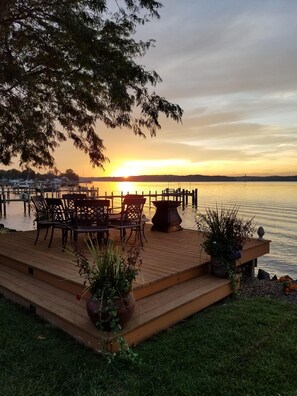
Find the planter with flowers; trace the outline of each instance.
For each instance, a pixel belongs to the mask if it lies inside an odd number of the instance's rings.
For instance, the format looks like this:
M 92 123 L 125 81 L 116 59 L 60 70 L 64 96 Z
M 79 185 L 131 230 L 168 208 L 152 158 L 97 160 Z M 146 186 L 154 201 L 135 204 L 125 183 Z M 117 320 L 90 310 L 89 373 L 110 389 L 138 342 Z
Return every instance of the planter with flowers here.
M 135 304 L 135 299 L 132 290 L 132 284 L 139 272 L 141 261 L 139 256 L 140 252 L 139 247 L 132 247 L 128 252 L 124 252 L 117 246 L 110 242 L 105 246 L 99 245 L 90 238 L 87 240 L 88 254 L 78 249 L 74 249 L 75 260 L 79 269 L 79 273 L 84 279 L 84 284 L 85 288 L 83 294 L 90 292 L 91 298 L 87 300 L 86 306 L 88 314 L 91 320 L 100 330 L 116 332 L 120 331 L 127 323 L 132 316 Z
M 253 220 L 254 219 L 246 220 L 238 216 L 238 207 L 235 206 L 230 209 L 219 208 L 213 209 L 206 209 L 206 213 L 198 213 L 196 220 L 198 231 L 203 232 L 203 238 L 202 248 L 211 258 L 211 273 L 214 275 L 222 278 L 233 277 L 236 269 L 236 260 L 240 259 L 242 249 L 246 241 L 253 236 L 254 229 Z

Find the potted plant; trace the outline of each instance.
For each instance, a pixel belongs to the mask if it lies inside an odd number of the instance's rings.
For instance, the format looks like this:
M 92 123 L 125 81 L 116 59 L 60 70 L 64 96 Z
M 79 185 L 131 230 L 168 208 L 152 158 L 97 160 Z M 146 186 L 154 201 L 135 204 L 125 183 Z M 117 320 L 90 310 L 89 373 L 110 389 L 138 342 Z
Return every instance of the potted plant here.
M 88 314 L 91 320 L 100 330 L 116 332 L 122 329 L 132 316 L 135 304 L 135 299 L 132 290 L 132 284 L 139 272 L 141 263 L 139 247 L 132 247 L 128 252 L 124 252 L 110 241 L 104 246 L 99 245 L 97 241 L 95 243 L 91 238 L 87 238 L 87 243 L 89 255 L 76 247 L 73 251 L 76 263 L 79 269 L 79 273 L 84 279 L 84 284 L 85 288 L 82 295 L 89 291 L 91 296 L 87 301 L 86 305 Z
M 245 242 L 252 237 L 254 230 L 253 219 L 248 220 L 246 221 L 238 216 L 239 207 L 235 206 L 234 207 L 227 209 L 215 207 L 217 209 L 206 209 L 206 213 L 198 213 L 196 220 L 198 231 L 203 232 L 203 239 L 202 248 L 211 258 L 211 273 L 216 276 L 223 278 L 230 276 L 230 270 L 234 275 L 236 260 L 240 258 L 242 249 Z

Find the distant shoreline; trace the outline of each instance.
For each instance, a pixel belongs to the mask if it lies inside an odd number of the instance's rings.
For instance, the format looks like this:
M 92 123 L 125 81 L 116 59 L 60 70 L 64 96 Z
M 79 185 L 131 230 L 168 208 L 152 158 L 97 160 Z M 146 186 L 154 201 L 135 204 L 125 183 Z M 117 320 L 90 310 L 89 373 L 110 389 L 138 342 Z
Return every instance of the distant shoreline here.
M 238 177 L 226 176 L 218 176 L 196 175 L 187 175 L 183 176 L 171 175 L 139 175 L 141 176 L 117 177 L 86 177 L 80 178 L 80 182 L 89 182 L 94 181 L 101 182 L 99 181 L 118 182 L 126 181 L 135 182 L 212 182 L 210 181 L 219 182 L 258 182 L 256 181 L 265 182 L 280 181 L 293 182 L 297 182 L 297 175 L 293 176 L 242 176 Z

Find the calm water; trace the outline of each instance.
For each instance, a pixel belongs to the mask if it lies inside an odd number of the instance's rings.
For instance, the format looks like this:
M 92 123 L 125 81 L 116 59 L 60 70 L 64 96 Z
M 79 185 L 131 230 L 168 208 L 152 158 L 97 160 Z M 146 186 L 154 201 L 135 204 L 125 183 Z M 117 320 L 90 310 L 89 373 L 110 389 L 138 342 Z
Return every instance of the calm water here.
M 179 187 L 190 190 L 198 188 L 198 209 L 203 212 L 206 207 L 225 206 L 229 207 L 237 204 L 240 208 L 240 214 L 245 218 L 254 217 L 255 226 L 263 226 L 265 230 L 265 238 L 271 240 L 271 253 L 258 259 L 258 267 L 263 268 L 273 274 L 281 275 L 288 274 L 295 278 L 297 277 L 297 248 L 296 244 L 297 234 L 297 183 L 276 182 L 234 183 L 219 182 L 199 183 L 139 183 L 121 182 L 115 183 L 101 182 L 92 184 L 95 188 L 99 187 L 99 194 L 110 193 L 118 194 L 123 193 L 160 192 L 167 187 L 172 188 Z M 14 228 L 18 230 L 28 230 L 33 229 L 33 215 L 23 215 L 23 203 L 10 203 L 7 208 L 7 218 L 0 218 L 0 222 L 10 228 Z M 184 210 L 180 209 L 180 214 L 183 228 L 195 229 L 195 210 L 190 206 Z M 154 208 L 145 207 L 145 213 L 151 218 L 155 212 Z

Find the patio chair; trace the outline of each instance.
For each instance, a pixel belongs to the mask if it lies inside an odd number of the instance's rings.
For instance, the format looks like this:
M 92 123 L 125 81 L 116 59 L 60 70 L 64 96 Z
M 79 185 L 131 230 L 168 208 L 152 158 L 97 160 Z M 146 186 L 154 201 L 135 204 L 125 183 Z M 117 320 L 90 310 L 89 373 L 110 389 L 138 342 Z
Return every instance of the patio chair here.
M 75 214 L 75 201 L 78 200 L 87 199 L 87 195 L 83 193 L 69 193 L 67 194 L 63 194 L 62 197 L 64 205 L 65 210 L 67 211 L 69 216 L 72 218 L 74 218 Z
M 115 223 L 114 219 L 115 220 L 119 221 L 121 217 L 122 210 L 125 205 L 125 203 L 131 201 L 131 199 L 140 199 L 144 198 L 143 195 L 139 194 L 126 194 L 123 199 L 122 202 L 122 206 L 119 208 L 113 208 L 109 215 L 110 223 Z M 142 214 L 141 219 L 141 229 L 142 237 L 147 243 L 148 241 L 145 234 L 145 224 L 151 221 L 150 220 L 145 214 Z M 120 211 L 114 213 L 114 209 L 120 209 Z
M 61 198 L 45 198 L 48 210 L 50 225 L 51 223 L 51 236 L 50 241 L 48 247 L 51 247 L 52 242 L 55 229 L 61 229 L 62 235 L 62 243 L 63 251 L 66 243 L 67 231 L 68 227 L 70 224 L 70 218 L 65 210 L 63 202 Z
M 119 207 L 114 207 L 110 208 L 109 217 L 110 221 L 113 220 L 118 220 L 120 219 L 123 208 L 127 201 L 128 199 L 128 203 L 131 199 L 142 199 L 143 197 L 143 195 L 137 194 L 127 194 L 122 198 L 121 202 L 121 206 Z
M 136 197 L 135 195 L 131 197 L 125 197 L 120 214 L 110 216 L 110 227 L 120 231 L 120 240 L 122 245 L 129 240 L 134 230 L 135 233 L 135 241 L 139 240 L 141 245 L 143 245 L 143 239 L 142 241 L 144 224 L 142 221 L 142 215 L 143 209 L 146 199 L 142 197 Z M 126 237 L 126 231 L 130 229 L 130 233 L 128 237 Z
M 42 229 L 46 229 L 46 234 L 45 232 L 44 241 L 48 235 L 48 231 L 51 227 L 51 222 L 49 218 L 48 209 L 47 204 L 45 198 L 41 195 L 37 195 L 39 196 L 33 196 L 31 197 L 31 201 L 33 205 L 33 209 L 35 213 L 35 217 L 34 221 L 36 224 L 37 232 L 35 240 L 34 245 L 36 245 L 39 237 L 40 230 Z
M 75 244 L 78 240 L 78 235 L 82 233 L 90 235 L 91 238 L 94 233 L 100 243 L 105 240 L 108 240 L 109 232 L 109 212 L 110 200 L 84 199 L 82 200 L 75 200 L 75 215 L 70 226 L 67 228 L 73 233 Z M 67 234 L 66 239 L 67 241 Z

